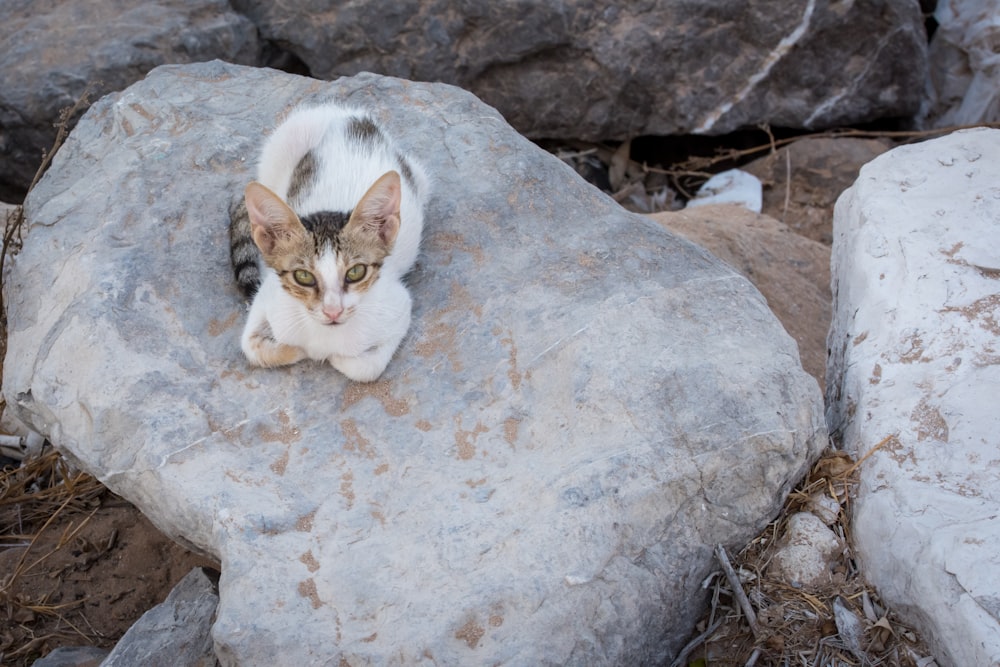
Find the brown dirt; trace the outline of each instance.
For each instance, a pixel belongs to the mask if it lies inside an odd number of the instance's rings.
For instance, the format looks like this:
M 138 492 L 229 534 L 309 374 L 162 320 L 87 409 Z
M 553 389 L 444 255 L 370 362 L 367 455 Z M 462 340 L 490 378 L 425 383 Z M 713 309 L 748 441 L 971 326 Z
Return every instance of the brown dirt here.
M 188 551 L 164 536 L 134 507 L 86 475 L 70 473 L 53 452 L 18 470 L 8 467 L 0 475 L 0 639 L 0 664 L 11 667 L 28 666 L 58 646 L 97 646 L 109 649 L 144 612 L 162 601 L 181 578 L 196 566 L 219 567 L 210 561 Z

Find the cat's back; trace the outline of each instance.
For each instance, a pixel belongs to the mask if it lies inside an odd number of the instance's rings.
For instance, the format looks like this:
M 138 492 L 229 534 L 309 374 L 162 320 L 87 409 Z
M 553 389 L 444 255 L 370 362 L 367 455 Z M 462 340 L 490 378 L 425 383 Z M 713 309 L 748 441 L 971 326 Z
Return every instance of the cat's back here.
M 428 179 L 419 162 L 399 149 L 388 133 L 365 111 L 332 103 L 317 106 L 305 106 L 294 109 L 265 142 L 258 167 L 258 180 L 284 199 L 300 217 L 323 211 L 349 213 L 376 181 L 389 170 L 400 173 L 402 191 L 400 231 L 392 255 L 398 268 L 405 273 L 415 260 L 422 230 L 423 210 L 428 188 Z

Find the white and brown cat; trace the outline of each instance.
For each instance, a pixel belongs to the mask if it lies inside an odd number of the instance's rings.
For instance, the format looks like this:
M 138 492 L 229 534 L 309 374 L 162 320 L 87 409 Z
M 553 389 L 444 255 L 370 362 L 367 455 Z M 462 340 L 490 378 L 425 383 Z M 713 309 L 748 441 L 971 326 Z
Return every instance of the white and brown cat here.
M 411 298 L 402 279 L 416 261 L 421 237 L 428 182 L 419 166 L 393 146 L 385 132 L 365 113 L 331 104 L 295 109 L 264 143 L 258 166 L 257 181 L 246 186 L 244 203 L 233 212 L 230 228 L 231 258 L 238 285 L 252 302 L 240 344 L 250 363 L 266 367 L 291 364 L 303 359 L 326 360 L 350 379 L 369 382 L 380 377 L 410 326 Z

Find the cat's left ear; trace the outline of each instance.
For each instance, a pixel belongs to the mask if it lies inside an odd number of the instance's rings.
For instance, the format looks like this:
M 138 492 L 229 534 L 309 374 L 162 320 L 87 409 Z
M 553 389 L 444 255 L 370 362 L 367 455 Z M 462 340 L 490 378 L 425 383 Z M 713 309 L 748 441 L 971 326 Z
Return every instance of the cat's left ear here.
M 377 235 L 384 245 L 391 246 L 397 236 L 400 224 L 401 187 L 400 176 L 397 171 L 389 171 L 378 179 L 368 190 L 359 202 L 351 216 L 349 224 L 359 226 L 364 232 Z

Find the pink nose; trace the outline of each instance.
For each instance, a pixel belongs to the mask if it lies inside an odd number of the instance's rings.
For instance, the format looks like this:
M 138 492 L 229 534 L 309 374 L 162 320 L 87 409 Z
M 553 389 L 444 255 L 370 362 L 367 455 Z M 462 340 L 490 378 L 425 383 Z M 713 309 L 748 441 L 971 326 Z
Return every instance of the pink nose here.
M 322 310 L 323 314 L 331 321 L 335 321 L 343 314 L 343 309 L 339 307 L 330 307 L 324 306 Z

